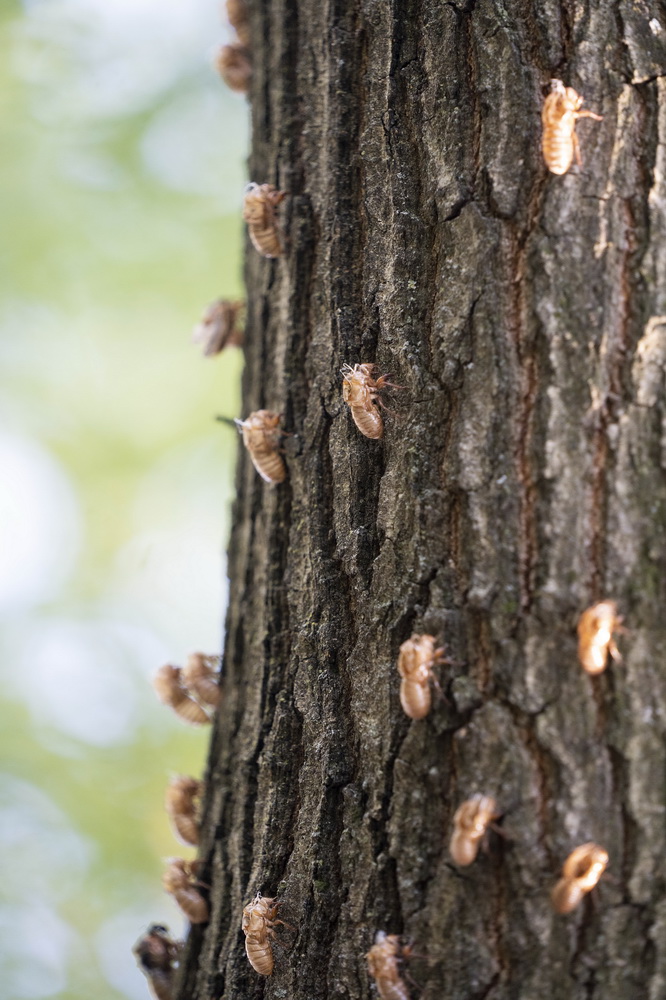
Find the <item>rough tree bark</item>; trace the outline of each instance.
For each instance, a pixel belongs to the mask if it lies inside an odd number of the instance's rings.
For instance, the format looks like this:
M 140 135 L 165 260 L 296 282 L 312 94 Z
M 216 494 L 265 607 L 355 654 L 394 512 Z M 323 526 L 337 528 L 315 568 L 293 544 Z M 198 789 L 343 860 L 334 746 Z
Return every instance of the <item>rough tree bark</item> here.
M 243 415 L 262 406 L 283 413 L 289 481 L 269 489 L 241 455 L 229 563 L 231 590 L 225 656 L 225 696 L 211 747 L 202 852 L 213 911 L 209 925 L 190 934 L 179 998 L 288 997 L 292 1000 L 376 997 L 363 960 L 377 928 L 410 936 L 427 959 L 412 963 L 422 999 L 666 998 L 666 664 L 666 408 L 666 9 L 655 0 L 257 0 L 252 4 L 253 62 L 251 179 L 289 190 L 283 216 L 289 252 L 274 263 L 248 249 L 246 273 L 249 302 Z M 540 152 L 540 110 L 551 76 L 575 87 L 604 121 L 578 123 L 584 165 L 560 178 L 547 173 Z M 440 636 L 457 665 L 441 668 L 444 698 L 425 721 L 409 722 L 398 703 L 397 648 L 414 630 Z M 360 437 L 341 398 L 341 364 L 374 361 L 404 388 L 393 394 L 383 443 Z M 584 674 L 577 660 L 575 626 L 580 611 L 602 596 L 617 599 L 629 631 L 619 639 L 625 659 L 595 679 Z M 495 838 L 470 869 L 455 869 L 446 850 L 454 809 L 477 790 L 498 798 L 508 839 Z M 280 930 L 275 975 L 263 980 L 247 965 L 240 928 L 241 908 L 258 891 L 284 899 L 283 915 L 298 931 Z M 553 915 L 548 894 L 570 849 L 588 839 L 607 847 L 611 874 L 569 918 Z

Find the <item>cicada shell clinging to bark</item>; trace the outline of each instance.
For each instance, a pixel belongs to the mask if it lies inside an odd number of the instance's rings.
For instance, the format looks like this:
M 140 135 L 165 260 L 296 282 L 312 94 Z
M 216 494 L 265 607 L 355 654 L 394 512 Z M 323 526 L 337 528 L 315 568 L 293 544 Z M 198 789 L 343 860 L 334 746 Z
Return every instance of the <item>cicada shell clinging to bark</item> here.
M 252 77 L 252 62 L 249 50 L 241 42 L 233 42 L 221 46 L 216 55 L 214 62 L 216 70 L 223 81 L 230 89 L 238 93 L 247 94 L 250 89 Z
M 209 917 L 208 904 L 197 887 L 196 870 L 199 864 L 195 861 L 187 861 L 181 858 L 171 858 L 168 863 L 162 879 L 165 890 L 174 896 L 176 902 L 192 924 L 205 923 Z
M 590 892 L 597 884 L 608 864 L 609 858 L 607 851 L 593 842 L 588 842 L 574 849 L 564 863 L 562 877 L 552 890 L 551 901 L 556 913 L 567 914 L 577 907 L 585 894 Z
M 199 821 L 200 801 L 203 789 L 203 782 L 188 776 L 177 776 L 170 781 L 165 794 L 165 807 L 174 831 L 178 839 L 183 843 L 189 846 L 197 846 L 199 839 Z
M 229 346 L 241 346 L 243 342 L 243 332 L 239 327 L 239 315 L 245 308 L 245 303 L 241 301 L 234 301 L 223 299 L 216 299 L 206 309 L 199 324 L 195 326 L 192 335 L 192 341 L 201 344 L 204 356 L 210 357 L 218 354 L 225 348 Z
M 494 798 L 478 793 L 461 804 L 454 815 L 453 822 L 453 832 L 450 843 L 450 853 L 455 863 L 460 866 L 466 866 L 472 864 L 477 857 L 480 844 L 490 824 L 501 815 L 497 812 L 497 804 Z
M 151 991 L 156 1000 L 172 1000 L 175 971 L 174 966 L 178 959 L 182 945 L 169 937 L 168 929 L 164 925 L 152 924 L 147 932 L 136 944 L 133 949 L 139 965 L 148 980 Z
M 368 438 L 377 440 L 383 437 L 384 423 L 377 404 L 382 405 L 379 394 L 385 387 L 402 388 L 388 383 L 388 376 L 384 375 L 374 378 L 375 365 L 371 363 L 360 363 L 353 366 L 345 364 L 341 370 L 343 377 L 343 400 L 349 406 L 353 420 L 361 433 Z
M 211 718 L 204 709 L 189 693 L 183 682 L 181 668 L 167 664 L 158 670 L 153 679 L 154 689 L 160 701 L 172 708 L 175 713 L 183 720 L 192 725 L 200 725 L 212 722 Z
M 400 964 L 403 957 L 408 957 L 409 951 L 401 946 L 399 936 L 394 934 L 388 935 L 382 931 L 378 931 L 375 936 L 375 941 L 366 956 L 368 971 L 373 978 L 381 1000 L 409 1000 L 409 993 L 407 987 L 400 974 Z
M 182 670 L 182 678 L 187 689 L 195 695 L 197 699 L 206 705 L 215 708 L 219 706 L 221 698 L 221 689 L 219 684 L 220 676 L 220 655 L 209 655 L 197 652 L 189 655 Z
M 286 466 L 278 450 L 281 433 L 279 426 L 280 415 L 268 410 L 259 410 L 250 413 L 244 421 L 239 420 L 235 421 L 242 434 L 244 444 L 248 451 L 251 459 L 256 470 L 265 481 L 271 484 L 283 482 L 287 474 Z
M 243 217 L 248 225 L 249 236 L 256 250 L 265 257 L 273 258 L 279 257 L 283 251 L 276 215 L 276 208 L 286 196 L 287 192 L 280 191 L 270 184 L 259 184 L 252 182 L 247 185 L 244 197 L 243 208 Z
M 601 121 L 602 117 L 592 112 L 579 110 L 584 100 L 572 87 L 565 87 L 561 80 L 553 79 L 551 83 L 551 91 L 545 99 L 542 111 L 543 134 L 542 139 L 542 152 L 548 169 L 555 174 L 562 175 L 568 171 L 575 156 L 579 166 L 581 162 L 579 146 L 575 130 L 577 120 L 583 117 Z
M 617 614 L 617 605 L 614 601 L 606 600 L 597 603 L 584 611 L 579 620 L 577 628 L 578 636 L 578 653 L 581 664 L 588 674 L 597 675 L 606 669 L 609 654 L 616 662 L 621 661 L 621 656 L 613 638 L 613 632 L 620 628 L 622 620 Z
M 228 19 L 231 25 L 235 30 L 241 43 L 249 48 L 250 44 L 250 32 L 249 19 L 246 0 L 227 0 L 226 8 Z
M 271 941 L 275 936 L 275 926 L 280 924 L 289 927 L 290 925 L 277 918 L 278 910 L 282 904 L 278 899 L 264 897 L 258 892 L 253 900 L 243 908 L 242 923 L 242 929 L 245 935 L 246 954 L 250 963 L 257 973 L 267 976 L 272 974 L 274 966 L 274 959 Z
M 439 687 L 433 668 L 437 665 L 446 662 L 443 648 L 436 648 L 435 636 L 424 634 L 414 634 L 401 644 L 398 661 L 398 670 L 401 677 L 400 698 L 403 709 L 410 718 L 420 720 L 428 715 L 432 706 L 431 684 Z

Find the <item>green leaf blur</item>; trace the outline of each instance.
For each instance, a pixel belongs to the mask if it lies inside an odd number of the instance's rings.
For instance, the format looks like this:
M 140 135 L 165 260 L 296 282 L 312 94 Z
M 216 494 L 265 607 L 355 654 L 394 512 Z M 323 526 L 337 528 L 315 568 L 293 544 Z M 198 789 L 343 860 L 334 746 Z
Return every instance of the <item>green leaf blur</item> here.
M 148 997 L 147 985 L 135 965 L 130 947 L 152 919 L 181 934 L 185 923 L 161 888 L 162 858 L 193 853 L 173 840 L 163 807 L 165 784 L 172 773 L 202 774 L 210 732 L 185 728 L 154 696 L 149 678 L 164 661 L 181 662 L 188 652 L 220 650 L 225 592 L 224 559 L 237 439 L 214 415 L 238 415 L 242 353 L 234 349 L 205 360 L 190 335 L 206 304 L 218 296 L 240 298 L 240 215 L 248 125 L 246 101 L 227 91 L 210 67 L 211 54 L 228 30 L 211 0 L 104 3 L 100 0 L 33 0 L 0 3 L 0 206 L 4 223 L 0 267 L 0 459 L 5 473 L 0 497 L 2 702 L 0 798 L 3 846 L 0 976 L 6 996 L 111 999 Z

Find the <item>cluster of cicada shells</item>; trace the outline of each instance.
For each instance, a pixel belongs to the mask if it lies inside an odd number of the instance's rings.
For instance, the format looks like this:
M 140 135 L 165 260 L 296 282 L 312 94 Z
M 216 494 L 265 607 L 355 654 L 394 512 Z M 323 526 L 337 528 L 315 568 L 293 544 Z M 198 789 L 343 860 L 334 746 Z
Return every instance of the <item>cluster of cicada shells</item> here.
M 220 699 L 216 659 L 193 653 L 184 669 L 167 665 L 159 671 L 154 683 L 158 696 L 183 719 L 194 726 L 208 722 Z M 431 713 L 434 693 L 442 695 L 436 669 L 451 662 L 434 635 L 415 633 L 399 647 L 400 704 L 408 718 L 421 721 Z M 582 164 L 575 124 L 580 118 L 603 119 L 592 111 L 582 110 L 583 96 L 554 79 L 542 110 L 542 152 L 548 171 L 563 176 L 575 160 Z M 382 391 L 395 386 L 370 361 L 342 367 L 342 397 L 359 432 L 368 439 L 380 440 L 384 434 Z M 503 816 L 494 797 L 479 792 L 461 803 L 455 812 L 449 847 L 451 859 L 460 868 L 473 864 L 491 829 L 502 832 L 495 824 Z M 250 183 L 245 190 L 242 213 L 252 245 L 261 256 L 271 259 L 283 256 L 286 244 L 278 220 L 278 207 L 288 194 L 267 183 Z M 269 484 L 283 483 L 288 473 L 281 451 L 280 413 L 262 408 L 235 422 L 257 473 Z M 621 660 L 613 635 L 622 627 L 615 602 L 606 599 L 585 610 L 578 623 L 578 650 L 580 662 L 587 674 L 596 675 L 605 670 L 609 659 Z M 552 907 L 559 914 L 569 914 L 597 884 L 608 863 L 608 852 L 590 841 L 574 849 L 564 863 L 561 877 L 551 892 Z M 274 969 L 273 943 L 278 925 L 291 926 L 277 917 L 282 901 L 258 894 L 243 908 L 241 925 L 247 957 L 255 972 L 268 977 Z M 409 1000 L 409 991 L 402 977 L 402 963 L 414 955 L 411 946 L 403 944 L 399 935 L 379 931 L 365 959 L 381 1000 Z M 216 59 L 220 75 L 233 90 L 248 92 L 252 71 L 248 17 L 245 0 L 227 0 L 228 19 L 237 32 L 237 41 L 221 48 Z M 158 1000 L 170 1000 L 172 978 L 180 947 L 161 925 L 153 925 L 134 949 Z M 219 353 L 226 347 L 244 343 L 239 321 L 245 303 L 220 299 L 210 305 L 192 335 L 208 357 Z M 182 775 L 170 781 L 164 803 L 175 834 L 185 845 L 198 845 L 202 782 Z M 208 921 L 208 905 L 198 878 L 199 862 L 171 858 L 162 880 L 192 924 Z
M 542 114 L 543 133 L 542 138 L 542 151 L 546 165 L 553 174 L 562 175 L 568 171 L 575 157 L 579 167 L 582 163 L 575 127 L 578 118 L 590 118 L 600 122 L 603 117 L 588 110 L 582 111 L 583 97 L 571 87 L 566 87 L 559 79 L 552 79 L 551 91 L 545 99 Z M 583 612 L 578 623 L 578 654 L 581 665 L 588 674 L 595 675 L 605 671 L 609 656 L 619 662 L 621 658 L 612 634 L 622 626 L 615 602 L 607 600 L 597 603 Z M 552 906 L 558 913 L 567 914 L 576 908 L 584 896 L 596 886 L 608 863 L 608 853 L 593 842 L 588 842 L 574 849 L 564 863 L 562 876 L 551 893 Z
M 550 92 L 544 102 L 542 114 L 543 129 L 542 150 L 547 167 L 553 173 L 561 175 L 568 171 L 575 157 L 580 164 L 581 158 L 575 128 L 578 118 L 603 119 L 595 113 L 581 109 L 584 98 L 571 87 L 565 87 L 561 80 L 552 79 Z M 391 385 L 386 375 L 375 376 L 375 363 L 365 362 L 343 366 L 343 398 L 359 431 L 366 437 L 375 440 L 382 439 L 384 432 L 381 391 Z M 277 209 L 287 194 L 268 183 L 249 182 L 243 198 L 243 215 L 253 247 L 265 258 L 278 258 L 284 253 L 284 241 L 277 218 Z M 237 421 L 243 432 L 243 438 L 257 470 L 268 483 L 282 482 L 286 476 L 286 469 L 278 451 L 280 433 L 277 429 L 278 415 L 268 410 L 258 410 L 248 416 L 245 421 Z M 243 344 L 243 333 L 238 327 L 238 316 L 244 307 L 242 302 L 218 299 L 209 306 L 194 330 L 193 339 L 201 343 L 205 356 L 213 356 L 228 346 Z M 245 0 L 227 0 L 227 17 L 239 36 L 239 44 L 223 46 L 217 61 L 221 72 L 236 73 L 235 63 L 240 53 L 246 53 L 249 61 L 249 30 Z M 224 71 L 221 65 L 227 63 L 230 69 Z
M 577 907 L 585 895 L 594 889 L 608 864 L 608 854 L 603 848 L 591 841 L 574 849 L 564 863 L 561 878 L 551 891 L 551 902 L 556 914 L 568 914 Z M 373 979 L 381 1000 L 409 1000 L 410 994 L 402 975 L 402 964 L 414 955 L 412 946 L 403 944 L 399 935 L 378 931 L 373 944 L 366 956 L 368 972 Z M 456 864 L 463 866 L 470 864 L 476 859 L 479 846 L 493 820 L 500 817 L 493 797 L 477 794 L 462 804 L 454 815 L 454 829 L 450 846 L 451 855 Z
M 551 892 L 552 908 L 559 914 L 569 914 L 597 884 L 608 863 L 608 853 L 597 844 L 589 842 L 574 849 L 564 863 L 562 876 Z M 496 800 L 492 797 L 478 793 L 462 803 L 454 814 L 450 850 L 451 857 L 458 866 L 467 866 L 475 861 L 480 847 L 494 821 L 501 817 Z M 374 980 L 379 996 L 384 1000 L 409 1000 L 408 988 L 402 977 L 402 963 L 414 955 L 412 947 L 402 943 L 399 935 L 377 931 L 373 945 L 366 956 L 368 971 Z
M 343 379 L 343 400 L 349 407 L 354 422 L 363 435 L 372 439 L 380 439 L 384 432 L 383 418 L 377 404 L 382 405 L 379 393 L 387 387 L 399 388 L 388 381 L 388 376 L 373 377 L 374 363 L 361 363 L 352 367 L 347 365 L 342 369 Z M 266 482 L 273 484 L 281 483 L 286 479 L 287 471 L 280 449 L 280 442 L 284 432 L 279 428 L 280 415 L 270 410 L 259 410 L 251 413 L 243 420 L 234 420 L 243 436 L 243 442 L 257 471 Z
M 374 363 L 364 362 L 352 366 L 345 364 L 342 370 L 342 396 L 358 429 L 365 437 L 376 440 L 381 439 L 384 433 L 384 422 L 380 407 L 384 406 L 381 396 L 382 389 L 401 388 L 388 381 L 388 375 L 375 375 L 376 367 Z M 235 420 L 255 469 L 266 482 L 272 485 L 283 482 L 288 474 L 281 452 L 280 443 L 285 432 L 279 426 L 281 415 L 267 408 L 251 412 L 244 420 Z M 277 208 L 287 194 L 268 183 L 260 184 L 252 182 L 247 185 L 243 203 L 243 218 L 247 224 L 249 237 L 257 252 L 267 258 L 280 257 L 284 251 L 284 240 L 277 220 Z M 209 306 L 202 320 L 195 329 L 194 337 L 204 345 L 204 354 L 214 354 L 233 343 L 241 343 L 240 335 L 235 333 L 235 317 L 244 304 L 218 300 Z
M 227 0 L 226 9 L 228 20 L 236 35 L 235 40 L 220 47 L 215 56 L 215 66 L 224 83 L 231 89 L 237 92 L 247 94 L 250 88 L 252 76 L 252 59 L 250 29 L 248 12 L 245 0 Z
M 277 926 L 281 925 L 295 931 L 293 926 L 278 918 L 278 912 L 283 902 L 274 897 L 265 897 L 258 893 L 242 910 L 241 928 L 245 936 L 245 949 L 249 963 L 259 975 L 269 976 L 274 972 L 275 961 L 273 949 Z M 142 970 L 147 977 L 152 991 L 157 1000 L 172 1000 L 175 971 L 178 964 L 182 943 L 170 939 L 166 926 L 153 924 L 133 949 Z M 205 923 L 209 918 L 208 904 L 200 892 L 197 876 L 199 862 L 174 858 L 170 860 L 162 880 L 166 890 L 171 893 L 192 924 Z
M 219 680 L 220 657 L 197 652 L 189 655 L 183 668 L 166 665 L 157 672 L 153 681 L 155 690 L 161 701 L 173 709 L 180 718 L 192 725 L 199 725 L 212 722 L 211 711 L 219 706 L 221 695 Z M 203 782 L 188 776 L 178 776 L 171 779 L 165 793 L 165 808 L 175 835 L 185 845 L 196 847 L 199 842 Z M 199 863 L 179 858 L 169 859 L 163 878 L 164 889 L 171 894 L 191 923 L 201 923 L 208 920 L 208 905 L 200 890 L 198 876 Z
M 168 664 L 159 669 L 152 681 L 157 697 L 184 721 L 195 726 L 212 722 L 211 712 L 219 706 L 221 698 L 220 679 L 220 656 L 197 652 L 189 655 L 182 668 Z M 182 943 L 172 940 L 165 926 L 154 923 L 134 947 L 134 952 L 156 1000 L 172 1000 L 174 979 Z M 204 782 L 188 775 L 177 775 L 169 781 L 165 795 L 165 808 L 174 836 L 185 846 L 197 847 L 199 843 Z M 208 902 L 201 890 L 208 887 L 198 879 L 203 862 L 181 858 L 168 858 L 162 880 L 163 887 L 173 898 L 191 924 L 206 923 L 209 918 Z
M 445 647 L 437 645 L 437 639 L 433 635 L 415 633 L 400 645 L 397 667 L 400 678 L 400 701 L 405 714 L 416 721 L 428 716 L 432 708 L 432 687 L 441 695 L 441 688 L 435 670 L 436 666 L 453 663 L 445 655 Z M 622 618 L 618 616 L 616 603 L 609 599 L 595 604 L 583 612 L 578 621 L 578 654 L 581 665 L 589 675 L 598 675 L 606 669 L 610 657 L 617 662 L 622 661 L 613 634 L 622 629 Z
M 212 722 L 211 711 L 218 707 L 221 695 L 218 672 L 220 660 L 219 656 L 212 656 L 200 653 L 192 653 L 188 658 L 183 668 L 168 663 L 160 668 L 153 679 L 153 686 L 160 701 L 171 708 L 184 722 L 196 726 Z
M 449 849 L 452 860 L 460 867 L 471 865 L 477 858 L 479 849 L 487 837 L 490 827 L 500 834 L 500 829 L 493 824 L 502 817 L 496 801 L 492 796 L 477 793 L 462 803 L 455 812 Z M 608 855 L 605 850 L 592 842 L 588 842 L 574 849 L 564 863 L 562 876 L 551 892 L 551 902 L 556 912 L 562 914 L 570 913 L 580 902 L 585 894 L 589 892 L 596 886 L 608 863 Z
M 441 687 L 435 672 L 437 666 L 453 662 L 445 657 L 445 650 L 433 635 L 415 633 L 400 645 L 397 667 L 400 678 L 400 702 L 405 713 L 410 719 L 421 720 L 428 716 L 432 708 L 432 689 L 441 694 Z M 615 601 L 604 600 L 588 608 L 580 617 L 578 625 L 578 650 L 580 662 L 586 672 L 593 675 L 604 671 L 610 657 L 617 661 L 621 658 L 613 636 L 621 627 L 622 618 L 618 617 Z M 452 860 L 459 866 L 468 866 L 476 860 L 480 846 L 484 842 L 491 827 L 501 832 L 494 824 L 502 815 L 493 797 L 478 792 L 460 805 L 454 815 L 449 849 Z M 594 843 L 588 843 L 574 850 L 565 864 L 562 878 L 552 892 L 553 907 L 559 913 L 567 913 L 574 909 L 586 893 L 596 885 L 608 862 L 608 854 Z M 377 978 L 373 964 L 392 970 L 388 975 L 391 982 L 397 966 L 397 954 L 390 950 L 397 946 L 397 937 L 384 935 L 368 955 L 370 971 Z M 380 995 L 384 995 L 377 979 Z

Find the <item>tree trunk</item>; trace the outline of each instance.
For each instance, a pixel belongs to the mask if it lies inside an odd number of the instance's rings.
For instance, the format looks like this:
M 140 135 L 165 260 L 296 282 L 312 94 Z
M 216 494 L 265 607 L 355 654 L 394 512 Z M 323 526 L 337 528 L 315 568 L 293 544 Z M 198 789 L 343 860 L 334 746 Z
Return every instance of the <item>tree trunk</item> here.
M 257 0 L 252 6 L 253 59 L 251 179 L 290 192 L 280 211 L 288 252 L 273 262 L 247 248 L 248 319 L 243 414 L 263 407 L 283 413 L 288 481 L 269 488 L 241 455 L 229 561 L 231 595 L 225 648 L 224 698 L 211 745 L 202 850 L 211 903 L 211 923 L 190 935 L 178 997 L 194 1000 L 270 997 L 309 1000 L 375 998 L 364 958 L 378 929 L 414 940 L 411 995 L 426 1000 L 666 998 L 665 812 L 666 592 L 666 251 L 666 10 L 655 0 L 354 0 Z M 547 172 L 540 150 L 542 105 L 553 76 L 576 88 L 604 121 L 577 123 L 583 162 L 561 177 Z M 455 663 L 438 668 L 443 694 L 423 721 L 409 720 L 399 704 L 398 648 L 413 632 L 434 634 Z M 360 435 L 341 396 L 341 366 L 371 361 L 403 388 L 388 393 L 383 442 Z M 604 596 L 617 601 L 628 632 L 618 638 L 624 661 L 591 678 L 577 661 L 576 621 L 584 609 Z M 456 807 L 477 791 L 498 799 L 506 839 L 494 835 L 469 868 L 455 867 L 447 849 Z M 569 917 L 554 914 L 548 897 L 569 851 L 594 840 L 610 854 L 609 874 Z M 281 916 L 297 929 L 277 928 L 274 976 L 260 978 L 245 959 L 241 910 L 257 891 L 284 900 Z

